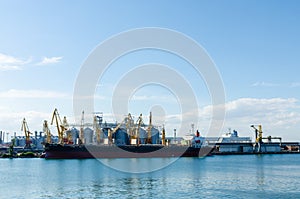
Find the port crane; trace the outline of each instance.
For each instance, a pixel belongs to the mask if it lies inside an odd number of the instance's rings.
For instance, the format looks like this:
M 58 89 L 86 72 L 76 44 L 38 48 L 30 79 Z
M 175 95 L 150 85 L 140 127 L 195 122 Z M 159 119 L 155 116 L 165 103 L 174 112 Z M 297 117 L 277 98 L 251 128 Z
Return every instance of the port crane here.
M 271 137 L 273 136 L 264 137 L 262 136 L 263 132 L 262 129 L 262 125 L 257 125 L 257 129 L 254 124 L 250 126 L 255 130 L 255 142 L 257 147 L 258 145 L 258 152 L 261 152 L 261 144 L 263 143 L 262 140 L 266 140 L 270 142 L 274 139 L 278 139 L 280 143 L 280 147 L 282 143 L 282 138 L 280 137 Z
M 27 123 L 25 118 L 23 118 L 21 129 L 21 131 L 24 131 L 25 135 L 26 145 L 25 143 L 25 148 L 31 148 L 30 143 L 31 143 L 30 138 L 30 134 L 32 134 L 29 130 Z
M 257 145 L 257 152 L 261 152 L 261 148 L 262 140 L 263 139 L 262 136 L 263 132 L 262 131 L 262 125 L 253 125 L 249 126 L 252 127 L 255 131 L 255 148 Z
M 131 140 L 133 136 L 132 127 L 134 126 L 134 122 L 132 121 L 134 121 L 130 113 L 128 113 L 126 124 L 126 127 L 127 133 L 129 136 L 129 143 L 131 143 Z
M 150 112 L 149 119 L 149 125 L 147 131 L 148 129 L 148 136 L 147 143 L 150 144 L 152 143 L 152 138 L 151 140 L 152 134 L 152 112 Z
M 142 114 L 140 114 L 140 115 L 136 122 L 137 125 L 136 132 L 137 145 L 139 145 L 140 133 L 140 129 L 142 124 L 145 124 L 143 123 Z
M 112 140 L 112 138 L 113 136 L 121 126 L 125 123 L 126 125 L 127 134 L 128 134 L 130 139 L 131 141 L 132 137 L 134 137 L 132 134 L 132 130 L 133 122 L 132 122 L 133 120 L 131 114 L 129 113 L 122 121 L 121 123 L 117 124 L 117 125 L 113 130 L 109 129 L 108 130 L 108 138 L 111 144 Z
M 84 111 L 82 111 L 81 122 L 80 127 L 79 142 L 80 146 L 82 144 L 84 144 Z
M 162 145 L 165 146 L 166 144 L 165 132 L 165 128 L 163 124 L 162 133 Z
M 45 133 L 46 137 L 46 143 L 51 143 L 52 142 L 51 137 L 53 135 L 51 135 L 47 120 L 44 120 L 43 127 L 43 132 Z
M 66 131 L 67 140 L 66 140 L 68 144 L 73 144 L 73 141 L 71 131 Z M 65 130 L 68 130 L 69 126 L 69 124 L 68 124 L 66 116 L 64 116 L 63 120 L 63 124 L 62 125 L 64 126 Z
M 114 134 L 114 132 L 115 134 L 117 130 L 121 127 L 124 122 L 125 122 L 126 118 L 124 118 L 121 123 L 118 124 L 113 130 L 109 129 L 108 132 L 108 138 L 110 142 L 111 144 L 112 142 L 112 138 Z
M 97 144 L 100 144 L 101 140 L 101 137 L 102 131 L 100 126 L 102 122 L 102 117 L 96 115 L 94 116 L 93 125 L 94 130 L 96 133 L 96 138 Z
M 59 142 L 58 143 L 63 145 L 64 143 L 64 133 L 67 129 L 63 124 L 61 121 L 61 119 L 59 115 L 58 111 L 55 107 L 55 109 L 52 116 L 51 125 L 53 125 L 54 119 L 56 124 L 59 140 Z

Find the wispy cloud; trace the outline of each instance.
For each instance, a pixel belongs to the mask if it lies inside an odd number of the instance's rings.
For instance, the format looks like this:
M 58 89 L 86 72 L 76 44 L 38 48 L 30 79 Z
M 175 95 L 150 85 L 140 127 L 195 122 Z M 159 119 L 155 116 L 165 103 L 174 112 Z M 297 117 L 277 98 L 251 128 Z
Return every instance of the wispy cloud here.
M 23 60 L 23 59 L 8 55 L 1 53 L 0 54 L 0 71 L 9 71 L 18 70 L 22 70 L 23 66 L 31 62 L 31 58 L 27 59 L 28 60 Z
M 34 90 L 21 90 L 11 89 L 7 91 L 0 92 L 0 98 L 38 98 L 64 98 L 68 97 L 68 94 L 63 93 L 54 91 Z
M 45 65 L 59 63 L 61 61 L 63 57 L 61 56 L 59 57 L 43 57 L 41 62 L 37 63 L 37 65 Z
M 295 88 L 296 87 L 300 87 L 300 82 L 294 82 L 290 84 L 290 87 Z
M 293 88 L 300 87 L 300 82 L 283 83 L 275 83 L 260 81 L 258 81 L 254 83 L 250 86 L 255 87 L 280 87 Z
M 145 101 L 154 100 L 167 101 L 169 102 L 173 100 L 175 101 L 174 98 L 171 97 L 166 95 L 159 95 L 161 96 L 153 95 L 133 95 L 131 99 L 131 100 L 138 101 Z
M 280 86 L 280 84 L 267 82 L 262 81 L 262 82 L 259 81 L 254 83 L 250 86 L 255 87 L 276 87 Z

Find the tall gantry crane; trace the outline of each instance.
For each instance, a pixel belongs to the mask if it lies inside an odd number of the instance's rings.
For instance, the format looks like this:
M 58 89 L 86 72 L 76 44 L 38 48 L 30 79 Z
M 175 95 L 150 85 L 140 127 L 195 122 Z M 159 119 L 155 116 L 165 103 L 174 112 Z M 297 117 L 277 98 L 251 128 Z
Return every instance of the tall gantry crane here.
M 84 111 L 82 111 L 82 113 L 80 127 L 79 140 L 79 144 L 84 144 Z
M 134 124 L 133 120 L 134 121 L 130 113 L 129 112 L 126 120 L 126 130 L 129 137 L 129 143 L 131 143 L 131 139 L 133 138 L 133 134 L 132 129 L 134 125 Z
M 165 132 L 165 128 L 163 124 L 162 133 L 162 145 L 165 146 L 166 144 Z
M 256 146 L 257 144 L 258 146 L 258 152 L 261 152 L 261 144 L 263 143 L 262 140 L 268 140 L 266 141 L 270 142 L 275 139 L 278 139 L 279 141 L 280 147 L 282 144 L 282 138 L 280 137 L 271 137 L 273 136 L 263 137 L 262 135 L 263 133 L 262 129 L 262 125 L 257 125 L 258 126 L 258 130 L 255 126 L 255 125 L 251 125 L 251 126 L 255 131 Z
M 263 132 L 262 131 L 262 125 L 257 125 L 257 129 L 255 126 L 256 125 L 251 125 L 251 126 L 255 131 L 255 144 L 258 148 L 257 147 L 257 152 L 261 152 L 261 146 L 263 137 L 262 136 Z
M 101 126 L 103 119 L 103 115 L 95 115 L 98 113 L 95 113 L 94 117 L 93 126 L 94 130 L 96 133 L 96 140 L 97 144 L 100 144 L 101 140 L 101 136 L 103 133 L 101 127 Z M 102 114 L 101 112 L 100 114 Z
M 70 129 L 69 128 L 69 124 L 68 124 L 66 116 L 64 116 L 63 120 L 63 124 L 62 124 L 64 127 L 65 131 L 66 131 L 66 135 L 67 136 L 66 140 L 68 144 L 73 144 L 72 133 L 70 130 L 68 131 L 67 132 L 66 130 Z
M 43 127 L 43 132 L 45 133 L 46 137 L 46 143 L 52 143 L 51 136 L 53 135 L 51 135 L 47 120 L 44 120 Z
M 25 148 L 31 148 L 30 144 L 31 144 L 30 138 L 30 134 L 32 134 L 29 130 L 27 123 L 25 117 L 22 122 L 21 132 L 22 131 L 24 131 L 25 135 L 26 144 L 25 142 Z
M 56 124 L 58 135 L 59 141 L 58 143 L 63 145 L 64 143 L 64 133 L 67 129 L 63 124 L 61 121 L 59 114 L 57 109 L 55 107 L 55 109 L 52 116 L 51 125 L 53 125 L 54 119 Z
M 152 143 L 152 138 L 151 140 L 152 134 L 152 112 L 150 112 L 149 121 L 148 132 L 148 136 L 147 143 L 150 144 Z
M 140 129 L 143 123 L 142 114 L 140 114 L 140 115 L 136 122 L 137 126 L 136 129 L 136 133 L 137 145 L 139 145 L 140 141 L 139 142 L 140 138 Z

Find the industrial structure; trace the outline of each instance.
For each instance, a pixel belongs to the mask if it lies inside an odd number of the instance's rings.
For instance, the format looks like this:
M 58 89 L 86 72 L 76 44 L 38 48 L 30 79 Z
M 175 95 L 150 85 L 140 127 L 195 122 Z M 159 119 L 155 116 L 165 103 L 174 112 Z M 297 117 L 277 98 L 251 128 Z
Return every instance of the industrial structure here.
M 83 147 L 94 146 L 116 146 L 126 148 L 126 146 L 136 147 L 135 150 L 148 146 L 147 150 L 154 146 L 168 147 L 173 146 L 179 146 L 199 148 L 206 146 L 213 149 L 213 154 L 250 154 L 273 153 L 278 153 L 299 152 L 299 142 L 283 142 L 281 137 L 264 136 L 262 125 L 253 125 L 249 126 L 254 130 L 255 139 L 253 142 L 251 137 L 242 137 L 238 136 L 238 132 L 235 130 L 226 133 L 219 137 L 202 137 L 198 130 L 194 133 L 181 137 L 177 135 L 176 129 L 174 129 L 174 137 L 167 137 L 164 126 L 160 127 L 152 125 L 152 114 L 150 111 L 148 126 L 144 122 L 142 113 L 135 121 L 129 112 L 120 123 L 111 123 L 103 122 L 103 113 L 99 112 L 94 114 L 92 123 L 85 123 L 84 112 L 82 110 L 81 120 L 80 124 L 69 124 L 65 116 L 61 119 L 57 109 L 54 109 L 51 120 L 51 125 L 55 125 L 57 132 L 57 136 L 54 136 L 50 131 L 47 120 L 43 121 L 43 133 L 35 131 L 33 135 L 29 129 L 26 119 L 22 120 L 21 130 L 25 134 L 22 136 L 16 136 L 16 132 L 11 139 L 7 139 L 6 145 L 4 146 L 6 133 L 0 131 L 0 147 L 2 146 L 0 152 L 7 150 L 10 145 L 17 151 L 40 151 L 44 150 L 44 146 L 54 146 L 58 145 L 63 146 Z M 194 132 L 194 126 L 192 123 L 192 132 Z

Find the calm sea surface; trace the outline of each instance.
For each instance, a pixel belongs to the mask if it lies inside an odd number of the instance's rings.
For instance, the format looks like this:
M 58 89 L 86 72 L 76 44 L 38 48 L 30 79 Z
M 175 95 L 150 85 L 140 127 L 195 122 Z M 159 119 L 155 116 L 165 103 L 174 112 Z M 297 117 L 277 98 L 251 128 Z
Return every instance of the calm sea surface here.
M 127 169 L 130 167 L 148 167 L 148 169 L 154 165 L 163 164 L 171 159 L 124 159 L 99 161 L 94 159 L 82 160 L 55 160 L 33 159 L 0 159 L 0 198 L 105 198 L 300 198 L 300 155 L 255 155 L 233 156 L 215 156 L 203 158 L 181 158 L 168 166 L 153 172 L 139 174 L 118 171 L 105 165 L 106 164 L 111 165 L 118 164 L 122 165 Z

